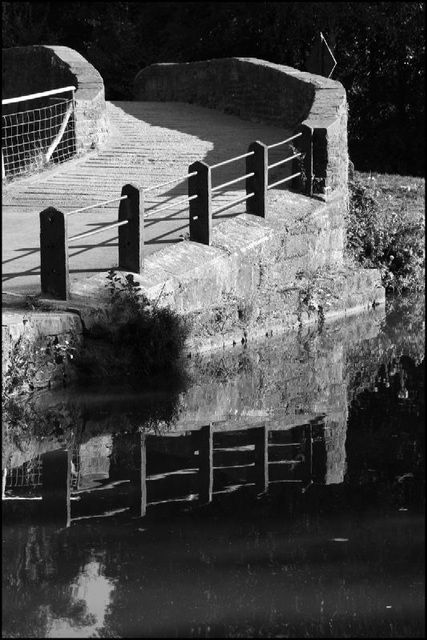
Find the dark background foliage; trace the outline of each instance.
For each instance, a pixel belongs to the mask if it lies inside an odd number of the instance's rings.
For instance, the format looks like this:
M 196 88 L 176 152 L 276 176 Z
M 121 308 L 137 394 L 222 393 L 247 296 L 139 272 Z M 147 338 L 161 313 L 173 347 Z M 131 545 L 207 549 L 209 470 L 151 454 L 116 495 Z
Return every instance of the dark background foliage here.
M 154 62 L 181 62 L 233 56 L 254 57 L 303 70 L 316 34 L 322 30 L 338 62 L 332 77 L 342 83 L 347 91 L 350 111 L 349 128 L 350 153 L 356 169 L 424 176 L 424 36 L 425 4 L 421 2 L 56 2 L 2 2 L 2 34 L 4 47 L 44 44 L 61 44 L 75 49 L 97 68 L 105 82 L 107 99 L 131 99 L 133 78 L 140 69 Z

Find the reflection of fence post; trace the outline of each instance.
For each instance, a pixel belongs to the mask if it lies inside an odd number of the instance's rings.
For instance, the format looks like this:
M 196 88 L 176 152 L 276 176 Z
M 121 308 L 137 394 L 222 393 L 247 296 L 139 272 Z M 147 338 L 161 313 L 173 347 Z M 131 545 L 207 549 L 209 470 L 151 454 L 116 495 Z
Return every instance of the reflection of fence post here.
M 71 517 L 70 499 L 71 485 L 71 450 L 61 450 L 44 453 L 41 457 L 42 463 L 42 509 L 44 520 L 53 521 L 64 526 L 69 526 Z
M 305 124 L 301 124 L 294 130 L 293 135 L 299 133 L 303 134 L 294 141 L 294 146 L 303 155 L 293 160 L 293 166 L 292 173 L 297 173 L 301 171 L 303 175 L 294 178 L 292 182 L 292 187 L 298 191 L 302 191 L 309 196 L 313 196 L 313 130 Z
M 68 241 L 67 216 L 53 207 L 49 207 L 40 213 L 40 250 L 41 272 L 41 290 L 42 294 L 50 294 L 58 299 L 67 300 L 69 293 Z
M 118 252 L 119 256 L 119 268 L 128 271 L 138 274 L 142 273 L 143 263 L 144 233 L 143 204 L 143 197 L 138 188 L 130 184 L 126 184 L 122 189 L 121 196 L 128 196 L 125 200 L 120 201 L 118 217 L 118 221 L 128 220 L 128 224 L 118 227 L 119 248 Z
M 258 493 L 262 493 L 268 490 L 269 477 L 268 470 L 268 428 L 264 425 L 263 427 L 255 428 L 253 430 L 254 442 L 255 448 L 254 452 L 255 464 L 255 486 Z
M 213 479 L 213 439 L 212 424 L 201 428 L 198 433 L 199 437 L 199 499 L 201 503 L 208 503 L 212 501 Z
M 246 194 L 253 193 L 255 194 L 246 201 L 246 209 L 248 213 L 266 218 L 267 198 L 268 172 L 268 147 L 259 141 L 249 144 L 248 153 L 253 151 L 253 155 L 246 157 L 246 174 L 253 173 L 255 175 L 246 179 Z
M 3 468 L 5 469 L 2 469 L 2 499 L 6 498 L 5 497 L 6 486 L 7 472 L 7 468 Z
M 211 245 L 212 233 L 212 208 L 211 185 L 211 169 L 206 163 L 200 162 L 195 162 L 189 166 L 189 173 L 197 172 L 197 174 L 188 178 L 188 193 L 189 197 L 197 195 L 197 198 L 189 202 L 189 220 L 190 240 L 207 245 Z
M 135 457 L 136 468 L 131 470 L 131 475 L 130 479 L 131 487 L 131 494 L 132 510 L 136 512 L 136 515 L 142 517 L 146 515 L 147 503 L 146 465 L 146 435 L 142 433 L 136 435 L 135 452 L 136 456 Z
M 325 422 L 324 419 L 312 422 L 312 457 L 311 461 L 312 477 L 312 483 L 325 484 L 325 482 L 327 471 L 327 455 L 325 439 Z
M 310 422 L 309 424 L 302 426 L 303 432 L 302 438 L 303 440 L 303 449 L 302 453 L 304 457 L 304 462 L 303 460 L 302 467 L 301 480 L 308 485 L 312 482 L 312 426 Z

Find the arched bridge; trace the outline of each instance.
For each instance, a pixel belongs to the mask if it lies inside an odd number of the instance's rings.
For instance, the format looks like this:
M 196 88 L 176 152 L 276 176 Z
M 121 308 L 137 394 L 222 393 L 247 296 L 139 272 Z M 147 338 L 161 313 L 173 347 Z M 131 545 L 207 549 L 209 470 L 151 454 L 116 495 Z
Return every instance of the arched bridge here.
M 144 193 L 144 255 L 149 255 L 189 238 L 187 175 L 193 162 L 203 162 L 211 168 L 212 225 L 246 212 L 245 181 L 240 180 L 247 170 L 246 158 L 250 144 L 258 140 L 268 148 L 268 184 L 285 182 L 295 169 L 295 162 L 282 162 L 296 152 L 293 146 L 277 144 L 293 136 L 297 124 L 304 121 L 317 152 L 309 160 L 314 166 L 310 180 L 315 176 L 316 165 L 323 186 L 321 196 L 325 200 L 335 191 L 346 187 L 347 154 L 345 97 L 338 83 L 260 61 L 233 59 L 208 63 L 189 63 L 185 65 L 154 65 L 137 76 L 135 86 L 137 100 L 130 102 L 108 101 L 102 111 L 101 136 L 96 137 L 90 129 L 78 129 L 84 119 L 76 117 L 76 131 L 83 131 L 78 139 L 90 141 L 95 150 L 84 149 L 85 154 L 47 171 L 13 181 L 3 187 L 3 292 L 28 295 L 40 293 L 40 212 L 51 206 L 65 214 L 84 209 L 79 215 L 69 216 L 67 236 L 76 238 L 69 250 L 69 274 L 71 286 L 83 278 L 117 266 L 118 227 L 93 235 L 85 234 L 116 221 L 122 185 L 133 184 Z M 91 87 L 79 85 L 78 71 L 69 63 L 74 75 L 69 81 L 77 80 L 76 109 L 84 110 Z M 71 51 L 64 47 L 39 47 L 43 56 L 49 48 L 62 59 Z M 292 95 L 301 95 L 300 76 L 305 76 L 308 88 L 298 104 Z M 265 98 L 261 86 L 266 80 L 274 82 L 269 88 L 274 105 Z M 284 70 L 290 71 L 283 89 L 279 81 Z M 102 103 L 98 86 L 95 100 L 98 106 Z M 330 97 L 333 93 L 338 101 L 332 109 Z M 242 107 L 251 103 L 252 113 Z M 323 100 L 326 115 L 320 115 Z M 285 205 L 288 191 L 282 191 Z M 280 114 L 287 109 L 288 120 Z M 327 88 L 320 97 L 317 90 Z M 247 73 L 245 81 L 238 76 Z M 94 203 L 107 203 L 93 208 Z M 279 189 L 287 189 L 289 182 Z

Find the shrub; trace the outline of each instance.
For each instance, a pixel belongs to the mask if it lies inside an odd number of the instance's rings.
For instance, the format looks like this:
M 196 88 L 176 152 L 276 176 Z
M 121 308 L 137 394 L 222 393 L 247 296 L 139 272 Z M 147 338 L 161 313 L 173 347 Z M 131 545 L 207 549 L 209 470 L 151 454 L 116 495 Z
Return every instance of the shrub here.
M 347 249 L 350 256 L 364 268 L 380 268 L 383 283 L 387 290 L 396 292 L 421 290 L 424 286 L 425 252 L 424 246 L 425 224 L 424 217 L 418 209 L 418 206 L 403 198 L 395 184 L 388 188 L 379 189 L 374 187 L 377 179 L 370 177 L 371 185 L 367 186 L 358 178 L 349 183 L 350 194 L 349 209 L 347 224 Z M 384 197 L 386 190 L 389 194 Z
M 116 374 L 123 368 L 137 377 L 146 376 L 166 371 L 172 374 L 181 373 L 181 356 L 189 330 L 184 320 L 176 313 L 168 308 L 158 308 L 158 301 L 154 304 L 140 291 L 141 287 L 132 274 L 124 275 L 112 268 L 108 273 L 106 286 L 109 291 L 110 297 L 107 323 L 96 326 L 96 333 L 117 347 L 117 356 L 115 360 Z

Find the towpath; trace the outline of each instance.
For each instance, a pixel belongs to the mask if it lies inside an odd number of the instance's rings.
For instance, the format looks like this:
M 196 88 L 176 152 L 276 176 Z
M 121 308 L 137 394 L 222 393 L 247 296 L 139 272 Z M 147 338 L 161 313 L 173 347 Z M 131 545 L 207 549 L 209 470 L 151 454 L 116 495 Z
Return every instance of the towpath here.
M 189 164 L 200 160 L 212 165 L 245 153 L 250 143 L 258 140 L 268 145 L 285 139 L 291 135 L 289 131 L 247 121 L 209 109 L 183 103 L 129 102 L 107 102 L 110 127 L 109 138 L 102 150 L 38 175 L 16 181 L 3 188 L 2 217 L 2 292 L 14 295 L 37 295 L 40 290 L 39 213 L 48 206 L 67 212 L 103 201 L 119 197 L 123 185 L 127 183 L 146 188 L 187 175 Z M 146 213 L 150 215 L 145 223 L 145 253 L 149 254 L 180 241 L 188 231 L 188 205 L 150 214 L 150 209 L 156 204 L 168 204 L 174 197 L 187 195 L 187 180 L 147 193 Z M 117 230 L 110 230 L 69 245 L 71 283 L 117 266 Z M 69 235 L 75 235 L 117 220 L 118 202 L 69 217 Z M 245 174 L 245 163 L 243 159 L 213 170 L 213 187 Z M 244 194 L 244 180 L 224 190 L 218 190 L 214 199 L 214 209 Z M 245 211 L 245 202 L 214 216 L 214 224 Z M 270 164 L 290 154 L 287 145 L 270 150 Z M 289 162 L 270 175 L 270 180 L 281 179 L 290 168 Z

